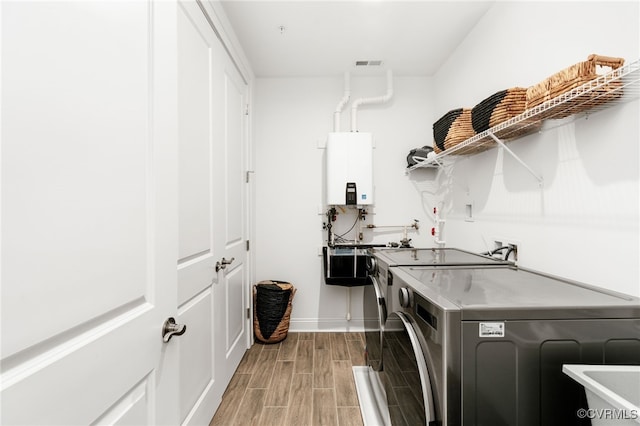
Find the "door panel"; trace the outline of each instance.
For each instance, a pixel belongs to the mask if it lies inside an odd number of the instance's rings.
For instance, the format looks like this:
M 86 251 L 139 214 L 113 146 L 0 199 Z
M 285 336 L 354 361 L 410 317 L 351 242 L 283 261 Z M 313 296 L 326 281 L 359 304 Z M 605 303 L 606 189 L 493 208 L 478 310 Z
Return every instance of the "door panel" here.
M 185 339 L 180 339 L 180 387 L 181 391 L 180 400 L 181 413 L 180 418 L 185 419 L 193 408 L 198 406 L 198 400 L 203 394 L 207 394 L 208 387 L 213 386 L 212 361 L 212 344 L 213 332 L 211 320 L 212 316 L 211 288 L 207 289 L 199 294 L 188 303 L 182 307 L 179 316 L 179 322 L 191 325 L 188 335 L 184 334 Z
M 214 225 L 214 258 L 234 261 L 218 273 L 218 282 L 214 286 L 215 335 L 221 337 L 215 341 L 215 365 L 220 377 L 228 382 L 248 347 L 249 321 L 246 315 L 249 302 L 246 261 L 246 217 L 245 190 L 246 116 L 245 112 L 246 98 L 246 85 L 229 57 L 222 53 L 215 69 L 218 95 L 214 104 L 216 116 L 225 119 L 214 128 L 215 141 L 214 148 L 215 167 L 214 192 L 217 196 L 214 206 L 214 216 L 220 219 Z
M 176 276 L 174 265 L 177 244 L 173 211 L 178 203 L 174 193 L 177 116 L 164 105 L 175 104 L 174 72 L 175 4 L 143 2 L 23 2 L 0 2 L 2 26 L 2 260 L 0 405 L 2 424 L 89 424 L 99 422 L 152 424 L 177 423 L 177 346 L 162 343 L 161 330 L 164 319 L 175 312 Z
M 215 278 L 215 274 L 214 259 L 212 253 L 207 254 L 195 257 L 195 258 L 185 262 L 180 262 L 178 266 L 178 300 L 179 306 L 183 306 L 187 301 L 206 289 L 210 289 L 212 283 Z
M 226 211 L 225 244 L 228 250 L 237 244 L 242 244 L 243 235 L 243 223 L 242 219 L 244 186 L 243 172 L 244 168 L 243 159 L 243 141 L 244 135 L 243 122 L 245 101 L 244 96 L 245 89 L 244 84 L 240 81 L 235 68 L 227 66 L 224 71 L 225 107 L 225 128 L 224 165 L 226 173 L 225 186 L 225 203 Z
M 179 123 L 180 134 L 179 177 L 179 219 L 180 247 L 179 258 L 181 262 L 194 256 L 202 256 L 210 253 L 211 249 L 211 129 L 213 118 L 211 114 L 212 89 L 211 85 L 212 63 L 212 55 L 211 44 L 215 41 L 202 21 L 197 14 L 201 14 L 193 4 L 182 3 L 179 16 L 179 92 L 180 100 Z M 192 17 L 186 9 L 191 9 Z
M 67 342 L 23 363 L 3 374 L 3 391 L 2 396 L 3 424 L 89 424 L 101 417 L 123 396 L 140 383 L 148 381 L 153 372 L 148 360 L 156 358 L 150 348 L 154 348 L 153 342 L 138 339 L 140 322 L 148 316 L 149 306 L 138 310 L 137 319 L 126 318 L 131 311 L 114 324 L 95 327 L 86 335 L 77 338 L 77 348 L 75 342 Z M 125 345 L 130 352 L 112 350 Z M 161 340 L 158 326 L 156 339 Z M 150 399 L 155 396 L 151 387 Z M 145 387 L 145 395 L 150 388 Z
M 179 3 L 178 30 L 179 74 L 179 165 L 179 230 L 180 250 L 178 264 L 179 288 L 178 292 L 180 319 L 194 331 L 190 337 L 180 340 L 180 420 L 186 424 L 200 424 L 209 422 L 236 367 L 246 348 L 246 340 L 240 346 L 234 342 L 245 336 L 246 320 L 242 317 L 246 303 L 243 299 L 243 278 L 233 279 L 231 289 L 226 274 L 243 276 L 243 254 L 225 251 L 226 235 L 233 235 L 231 245 L 243 246 L 243 204 L 236 201 L 236 196 L 227 197 L 227 183 L 231 191 L 237 191 L 242 170 L 242 153 L 234 146 L 226 148 L 225 128 L 226 83 L 224 67 L 228 57 L 199 4 L 190 0 Z M 220 208 L 230 198 L 234 215 L 228 228 L 226 210 Z M 229 152 L 234 156 L 232 162 L 233 178 L 227 179 L 226 156 Z M 234 262 L 216 272 L 216 262 L 235 257 Z M 242 308 L 227 317 L 229 299 Z M 228 344 L 227 324 L 233 324 L 234 345 Z M 227 356 L 229 346 L 240 349 Z M 218 350 L 223 350 L 225 356 L 218 356 Z
M 226 273 L 225 279 L 227 287 L 227 293 L 228 297 L 227 304 L 231 309 L 227 309 L 227 317 L 226 348 L 227 352 L 233 349 L 235 345 L 243 346 L 246 342 L 238 340 L 245 336 L 246 320 L 246 313 L 244 308 L 245 302 L 245 293 L 244 267 L 237 267 Z
M 146 405 L 146 399 L 149 393 L 148 391 L 150 386 L 153 386 L 150 380 L 146 379 L 127 392 L 113 407 L 112 407 L 100 418 L 94 424 L 132 425 L 140 425 L 151 424 L 151 420 L 148 415 L 149 414 Z
M 137 299 L 147 300 L 147 265 L 148 181 L 146 175 L 148 142 L 149 53 L 148 32 L 149 6 L 143 3 L 122 7 L 109 7 L 101 3 L 90 5 L 47 3 L 30 7 L 7 3 L 3 7 L 3 214 L 4 228 L 3 272 L 8 282 L 15 283 L 2 289 L 3 330 L 22 329 L 21 333 L 3 333 L 2 357 L 9 356 L 101 316 L 112 317 L 113 310 Z M 131 39 L 121 51 L 115 52 L 111 44 Z M 115 41 L 100 35 L 104 32 L 113 32 L 119 26 Z M 106 15 L 103 21 L 90 18 L 93 11 Z M 87 56 L 78 61 L 78 49 L 87 49 Z M 113 78 L 123 84 L 103 84 Z M 128 63 L 131 70 L 125 70 L 120 61 Z M 125 100 L 127 108 L 117 108 Z M 29 300 L 27 304 L 14 303 L 21 300 Z M 75 31 L 63 31 L 67 25 Z
M 178 23 L 179 164 L 178 190 L 179 194 L 179 236 L 178 277 L 179 321 L 189 325 L 191 336 L 180 341 L 180 421 L 185 424 L 203 424 L 209 420 L 222 394 L 220 382 L 213 374 L 213 320 L 212 285 L 215 278 L 214 259 L 212 253 L 212 231 L 213 217 L 211 207 L 213 202 L 212 185 L 212 138 L 211 129 L 214 123 L 211 105 L 213 97 L 212 77 L 213 57 L 213 47 L 217 42 L 196 2 L 186 1 L 179 3 Z

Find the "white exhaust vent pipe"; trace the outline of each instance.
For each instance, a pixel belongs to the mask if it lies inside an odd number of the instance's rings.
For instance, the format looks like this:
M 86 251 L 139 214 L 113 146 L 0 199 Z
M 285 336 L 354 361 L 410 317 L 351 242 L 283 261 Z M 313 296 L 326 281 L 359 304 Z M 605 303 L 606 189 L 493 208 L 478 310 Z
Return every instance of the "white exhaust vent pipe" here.
M 343 108 L 350 99 L 350 74 L 347 72 L 345 72 L 344 77 L 344 85 L 345 89 L 343 97 L 338 104 L 334 113 L 334 132 L 340 132 L 340 119 L 341 113 Z
M 361 98 L 354 101 L 352 106 L 351 119 L 351 132 L 357 132 L 357 110 L 360 105 L 371 104 L 378 104 L 385 103 L 390 100 L 393 94 L 393 81 L 392 74 L 391 70 L 387 70 L 387 93 L 383 96 L 374 97 L 366 98 Z

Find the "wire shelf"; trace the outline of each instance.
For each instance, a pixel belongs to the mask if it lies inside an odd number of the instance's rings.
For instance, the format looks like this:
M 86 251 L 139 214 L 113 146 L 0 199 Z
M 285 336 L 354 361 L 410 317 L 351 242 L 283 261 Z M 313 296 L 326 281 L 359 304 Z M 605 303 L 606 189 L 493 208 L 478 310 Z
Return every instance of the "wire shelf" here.
M 640 60 L 636 60 L 549 100 L 487 130 L 477 134 L 461 143 L 432 157 L 418 160 L 417 164 L 408 167 L 407 171 L 428 167 L 435 168 L 442 166 L 445 159 L 451 159 L 451 156 L 475 154 L 499 145 L 496 139 L 507 140 L 513 140 L 539 131 L 543 121 L 551 119 L 562 119 L 570 116 L 589 115 L 614 105 L 638 99 L 640 95 Z

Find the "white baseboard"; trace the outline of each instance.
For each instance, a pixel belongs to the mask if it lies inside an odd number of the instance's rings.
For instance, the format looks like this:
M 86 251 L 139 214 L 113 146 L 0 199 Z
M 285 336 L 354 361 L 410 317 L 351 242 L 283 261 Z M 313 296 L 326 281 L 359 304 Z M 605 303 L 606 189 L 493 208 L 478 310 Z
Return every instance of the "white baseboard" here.
M 346 320 L 345 318 L 323 319 L 312 318 L 304 319 L 298 319 L 290 319 L 289 331 L 296 332 L 364 332 L 364 319 L 356 319 Z

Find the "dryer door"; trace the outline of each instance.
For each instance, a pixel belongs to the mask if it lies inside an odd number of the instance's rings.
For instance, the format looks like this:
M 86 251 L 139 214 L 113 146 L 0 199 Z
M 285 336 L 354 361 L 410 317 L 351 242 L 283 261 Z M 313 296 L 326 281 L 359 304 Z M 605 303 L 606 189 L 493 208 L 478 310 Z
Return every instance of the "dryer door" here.
M 382 379 L 387 396 L 387 401 L 392 424 L 427 425 L 435 424 L 436 417 L 435 413 L 431 379 L 427 366 L 425 355 L 426 342 L 414 319 L 408 314 L 404 312 L 395 312 L 389 315 L 384 329 L 383 356 L 384 361 Z
M 381 370 L 382 354 L 382 342 L 384 326 L 387 315 L 385 297 L 378 280 L 375 276 L 367 276 L 370 285 L 364 286 L 363 308 L 364 318 L 366 347 L 365 348 L 365 357 L 367 364 L 375 371 Z

